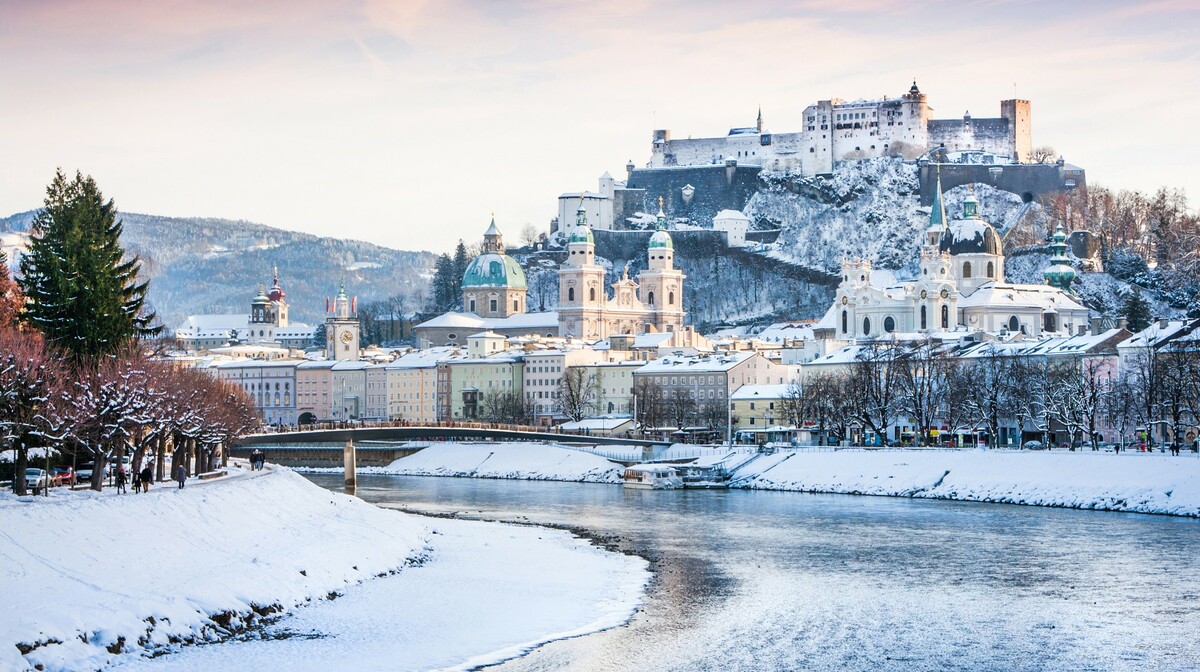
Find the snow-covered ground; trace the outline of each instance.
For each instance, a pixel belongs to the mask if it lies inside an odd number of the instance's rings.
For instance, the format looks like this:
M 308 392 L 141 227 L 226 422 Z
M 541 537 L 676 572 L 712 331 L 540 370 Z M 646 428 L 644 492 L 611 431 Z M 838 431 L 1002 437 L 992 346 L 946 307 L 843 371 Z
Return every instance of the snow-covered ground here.
M 595 630 L 623 622 L 636 607 L 648 574 L 643 560 L 604 552 L 564 532 L 456 521 L 431 521 L 372 506 L 353 497 L 325 491 L 285 468 L 251 473 L 233 468 L 231 476 L 202 482 L 193 479 L 182 492 L 172 484 L 158 484 L 148 495 L 53 491 L 48 499 L 0 495 L 0 588 L 8 607 L 0 616 L 0 670 L 68 670 L 97 669 L 138 659 L 141 655 L 181 648 L 179 644 L 225 639 L 263 612 L 292 611 L 270 628 L 349 638 L 364 657 L 372 655 L 362 630 L 378 623 L 406 623 L 425 645 L 409 643 L 411 668 L 452 665 L 474 658 L 495 661 L 557 636 Z M 480 594 L 492 601 L 492 621 L 471 620 L 470 607 Z M 441 623 L 446 628 L 457 619 L 472 626 L 456 633 L 421 631 L 422 624 Z M 223 650 L 218 646 L 205 646 L 155 660 L 167 664 L 194 651 Z M 485 586 L 476 572 L 484 565 L 492 569 Z M 323 599 L 337 592 L 350 602 Z M 365 662 L 355 669 L 376 669 L 379 665 Z M 253 669 L 277 669 L 268 662 Z M 385 613 L 356 612 L 372 607 Z
M 358 472 L 398 475 L 451 476 L 485 478 L 619 483 L 623 466 L 600 455 L 543 443 L 525 442 L 472 443 L 438 442 L 412 455 L 400 459 L 385 467 L 360 467 Z M 629 451 L 613 446 L 613 454 L 619 457 Z
M 688 459 L 700 464 L 744 465 L 731 475 L 734 488 L 933 498 L 1153 513 L 1200 517 L 1200 459 L 1190 453 L 1177 457 L 1159 453 L 1095 453 L 1091 451 L 916 450 L 818 449 L 784 450 L 752 459 L 753 449 L 741 446 L 734 450 L 677 444 L 656 455 L 657 460 Z M 619 483 L 622 466 L 605 458 L 641 461 L 639 449 L 617 446 L 596 448 L 596 455 L 581 449 L 535 443 L 439 443 L 384 467 L 360 467 L 360 473 L 526 479 Z
M 736 474 L 742 488 L 898 496 L 1036 505 L 1194 516 L 1200 516 L 1200 459 L 1190 453 L 1180 457 L 1158 454 L 1131 453 L 978 451 L 913 450 L 907 451 L 842 450 L 834 452 L 784 451 L 752 461 Z

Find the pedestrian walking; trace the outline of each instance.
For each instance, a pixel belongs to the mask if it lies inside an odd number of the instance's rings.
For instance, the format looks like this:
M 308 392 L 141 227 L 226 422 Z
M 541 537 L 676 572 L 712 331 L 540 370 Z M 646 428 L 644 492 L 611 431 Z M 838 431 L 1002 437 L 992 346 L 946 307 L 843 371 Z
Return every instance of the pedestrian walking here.
M 260 449 L 258 452 L 258 469 L 261 470 L 264 468 L 265 462 L 265 451 Z
M 178 489 L 183 489 L 188 475 L 187 468 L 183 465 L 179 465 L 176 470 L 176 479 L 178 483 Z
M 127 478 L 126 473 L 123 467 L 119 467 L 116 472 L 115 481 L 116 489 L 119 494 L 127 494 L 126 486 Z
M 133 470 L 131 475 L 132 485 L 133 490 L 136 494 L 141 492 L 141 472 L 137 470 Z
M 144 493 L 148 492 L 150 485 L 153 480 L 153 472 L 150 466 L 146 465 L 140 472 L 140 478 L 142 485 L 142 492 Z

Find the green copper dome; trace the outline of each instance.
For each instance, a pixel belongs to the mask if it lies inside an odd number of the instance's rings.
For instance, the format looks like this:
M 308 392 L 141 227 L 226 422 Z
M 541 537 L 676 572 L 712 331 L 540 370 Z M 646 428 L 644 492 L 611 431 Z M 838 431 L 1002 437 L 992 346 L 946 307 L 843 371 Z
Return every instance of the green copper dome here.
M 517 261 L 508 255 L 495 253 L 486 253 L 478 256 L 470 263 L 463 277 L 463 287 L 491 287 L 517 289 L 526 289 L 526 279 L 523 270 Z
M 1067 255 L 1066 235 L 1060 222 L 1056 227 L 1053 237 L 1051 264 L 1044 273 L 1046 284 L 1061 289 L 1071 294 L 1071 286 L 1076 274 Z
M 568 243 L 583 243 L 594 244 L 594 238 L 591 228 L 585 225 L 578 225 L 573 227 L 568 238 Z
M 673 241 L 670 235 L 664 230 L 658 230 L 650 238 L 648 246 L 650 248 L 662 248 L 673 249 Z

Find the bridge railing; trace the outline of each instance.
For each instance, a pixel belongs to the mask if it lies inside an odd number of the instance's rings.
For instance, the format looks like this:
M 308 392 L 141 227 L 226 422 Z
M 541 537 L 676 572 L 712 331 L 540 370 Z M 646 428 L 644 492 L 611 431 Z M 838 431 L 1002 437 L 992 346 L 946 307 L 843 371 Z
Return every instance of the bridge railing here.
M 578 436 L 595 436 L 605 438 L 613 438 L 640 439 L 631 432 L 620 434 L 595 434 L 585 431 L 572 431 L 564 430 L 559 426 L 514 424 L 510 423 L 455 421 L 428 421 L 395 420 L 391 421 L 331 421 L 311 423 L 302 425 L 289 425 L 267 426 L 260 431 L 249 434 L 248 436 L 299 433 L 314 431 L 363 429 L 374 428 L 420 428 L 488 430 L 507 431 Z

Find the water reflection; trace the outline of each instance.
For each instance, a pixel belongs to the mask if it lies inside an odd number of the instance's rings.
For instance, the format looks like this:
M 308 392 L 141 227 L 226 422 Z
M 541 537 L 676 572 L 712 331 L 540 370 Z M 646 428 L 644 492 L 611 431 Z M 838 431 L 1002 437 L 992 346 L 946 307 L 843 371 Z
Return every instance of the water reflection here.
M 432 513 L 579 527 L 622 550 L 640 553 L 652 561 L 657 575 L 645 607 L 628 626 L 593 636 L 551 644 L 501 667 L 514 670 L 949 669 L 1197 669 L 1200 652 L 1194 633 L 1200 622 L 1200 520 L 997 505 L 863 497 L 739 491 L 634 491 L 600 485 L 362 475 L 358 495 L 381 505 Z M 314 479 L 331 488 L 341 487 L 340 476 Z

